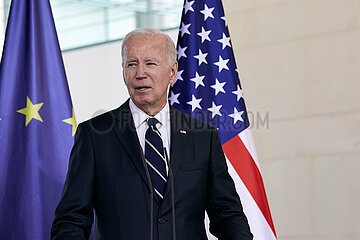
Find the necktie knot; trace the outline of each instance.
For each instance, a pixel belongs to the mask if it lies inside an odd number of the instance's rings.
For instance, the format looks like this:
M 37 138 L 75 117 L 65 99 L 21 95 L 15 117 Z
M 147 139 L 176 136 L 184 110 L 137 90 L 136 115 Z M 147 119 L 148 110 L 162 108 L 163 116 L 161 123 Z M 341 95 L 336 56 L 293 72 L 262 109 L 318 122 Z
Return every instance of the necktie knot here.
M 156 118 L 152 117 L 151 117 L 147 119 L 147 124 L 148 122 L 149 127 L 157 127 L 155 125 L 159 122 Z

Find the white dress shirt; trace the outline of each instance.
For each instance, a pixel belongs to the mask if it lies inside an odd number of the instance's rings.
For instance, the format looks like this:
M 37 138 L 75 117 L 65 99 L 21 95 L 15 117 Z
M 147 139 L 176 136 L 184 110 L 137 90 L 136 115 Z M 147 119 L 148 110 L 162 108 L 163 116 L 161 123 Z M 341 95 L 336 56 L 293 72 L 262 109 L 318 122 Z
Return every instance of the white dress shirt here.
M 170 162 L 170 139 L 171 135 L 170 114 L 170 110 L 168 100 L 166 104 L 160 112 L 154 116 L 152 116 L 158 120 L 156 127 L 159 131 L 162 137 L 163 145 L 166 149 L 168 156 Z M 145 135 L 148 128 L 148 125 L 146 121 L 148 118 L 153 117 L 148 115 L 136 106 L 130 98 L 129 105 L 131 111 L 139 141 L 143 151 L 145 154 Z M 168 172 L 168 167 L 166 164 L 166 172 Z

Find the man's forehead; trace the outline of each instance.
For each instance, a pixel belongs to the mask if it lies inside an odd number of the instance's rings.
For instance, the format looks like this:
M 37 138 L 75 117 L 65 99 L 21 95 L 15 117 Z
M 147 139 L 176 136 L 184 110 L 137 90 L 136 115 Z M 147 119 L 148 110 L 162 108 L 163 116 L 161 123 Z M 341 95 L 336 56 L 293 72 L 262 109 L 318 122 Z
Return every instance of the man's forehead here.
M 135 35 L 129 38 L 127 42 L 127 45 L 136 44 L 152 43 L 155 44 L 163 44 L 165 43 L 165 39 L 164 36 L 157 34 L 153 34 L 155 35 Z
M 140 55 L 143 60 L 145 59 L 149 59 L 160 58 L 160 55 L 162 55 L 166 53 L 166 42 L 161 39 L 162 35 L 151 35 L 149 36 L 134 36 L 130 38 L 129 39 L 126 46 L 125 51 L 125 57 L 128 59 L 133 58 L 137 59 Z

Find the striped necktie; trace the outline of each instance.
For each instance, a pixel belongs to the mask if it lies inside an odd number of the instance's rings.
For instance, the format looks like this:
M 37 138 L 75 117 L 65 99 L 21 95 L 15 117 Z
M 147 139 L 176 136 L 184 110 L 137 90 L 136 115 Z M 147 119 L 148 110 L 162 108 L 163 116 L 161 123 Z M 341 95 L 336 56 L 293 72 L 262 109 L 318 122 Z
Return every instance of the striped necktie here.
M 158 121 L 156 118 L 148 118 L 147 120 L 148 128 L 145 135 L 145 159 L 148 166 L 149 171 L 153 187 L 156 194 L 158 195 L 160 199 L 163 199 L 163 195 L 165 187 L 167 181 L 166 164 L 166 160 L 164 156 L 163 144 L 160 132 L 155 126 Z

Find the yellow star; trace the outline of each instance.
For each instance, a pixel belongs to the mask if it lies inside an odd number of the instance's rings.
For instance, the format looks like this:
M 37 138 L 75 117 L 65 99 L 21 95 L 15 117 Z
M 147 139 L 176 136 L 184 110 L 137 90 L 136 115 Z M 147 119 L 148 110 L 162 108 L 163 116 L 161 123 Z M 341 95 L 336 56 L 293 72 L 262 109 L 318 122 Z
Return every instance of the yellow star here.
M 76 120 L 75 117 L 74 110 L 72 107 L 72 117 L 67 119 L 63 120 L 62 121 L 71 125 L 72 125 L 72 136 L 74 136 L 76 132 L 77 126 Z
M 26 107 L 17 111 L 18 112 L 25 115 L 26 117 L 25 126 L 27 126 L 32 119 L 35 119 L 40 121 L 43 122 L 42 118 L 41 117 L 38 112 L 42 106 L 44 104 L 42 103 L 41 103 L 33 105 L 28 96 L 27 99 Z

